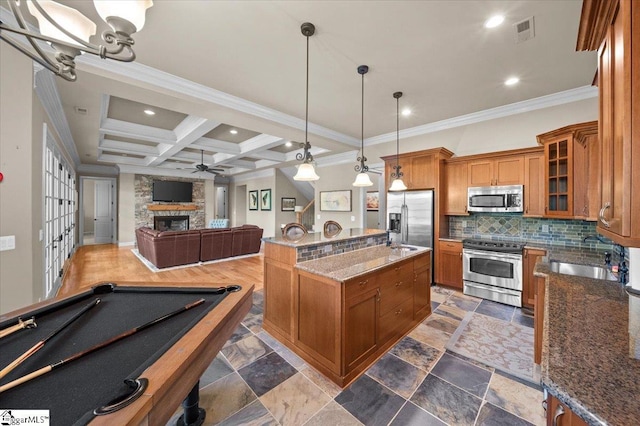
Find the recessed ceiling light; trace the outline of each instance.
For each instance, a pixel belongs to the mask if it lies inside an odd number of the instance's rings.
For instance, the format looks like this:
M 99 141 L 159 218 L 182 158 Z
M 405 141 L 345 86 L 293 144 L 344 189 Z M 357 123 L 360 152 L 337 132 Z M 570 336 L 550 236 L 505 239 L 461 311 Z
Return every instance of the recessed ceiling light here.
M 156 114 L 153 110 L 149 109 L 145 109 L 144 112 L 147 115 L 152 116 Z
M 508 86 L 512 86 L 516 84 L 520 81 L 519 78 L 515 77 L 510 77 L 512 78 L 509 78 L 503 83 Z
M 230 130 L 230 133 L 235 135 L 236 134 L 239 132 L 235 129 L 231 129 L 233 130 Z
M 401 113 L 403 116 L 407 116 L 411 115 L 412 112 L 411 109 L 407 108 L 404 108 Z
M 290 147 L 292 146 L 292 142 L 291 141 L 287 141 L 285 144 L 286 147 Z
M 503 15 L 494 15 L 486 21 L 485 20 L 485 25 L 484 23 L 485 28 L 494 28 L 498 26 L 503 23 L 504 19 L 505 19 Z

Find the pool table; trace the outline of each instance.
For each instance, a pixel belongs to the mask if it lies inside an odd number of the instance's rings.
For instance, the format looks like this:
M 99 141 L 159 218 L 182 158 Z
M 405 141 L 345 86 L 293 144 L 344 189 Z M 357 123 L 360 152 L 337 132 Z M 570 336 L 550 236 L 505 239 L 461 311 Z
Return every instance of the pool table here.
M 100 302 L 50 340 L 38 351 L 0 381 L 2 385 L 77 353 L 180 308 L 202 298 L 204 302 L 192 308 L 57 368 L 46 374 L 0 393 L 0 409 L 49 409 L 51 425 L 63 424 L 121 425 L 132 424 L 164 425 L 184 402 L 185 414 L 179 419 L 178 424 L 197 424 L 202 421 L 203 410 L 198 410 L 198 383 L 201 376 L 251 308 L 253 285 L 218 287 L 184 287 L 185 284 L 163 283 L 163 287 L 154 287 L 147 283 L 101 283 L 84 292 L 59 300 L 48 301 L 0 316 L 0 331 L 16 324 L 19 318 L 25 320 L 34 316 L 37 327 L 20 330 L 0 339 L 0 369 L 5 367 L 37 342 L 43 339 L 85 306 L 99 298 Z M 124 407 L 104 415 L 96 415 L 94 410 L 111 405 L 120 406 L 119 402 L 132 392 L 136 384 L 144 384 Z

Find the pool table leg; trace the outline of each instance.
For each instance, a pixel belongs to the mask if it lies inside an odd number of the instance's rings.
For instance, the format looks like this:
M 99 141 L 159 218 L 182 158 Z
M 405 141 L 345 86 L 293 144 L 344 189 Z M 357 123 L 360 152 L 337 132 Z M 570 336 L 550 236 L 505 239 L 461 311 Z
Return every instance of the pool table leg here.
M 199 381 L 198 381 L 182 403 L 183 413 L 177 420 L 177 426 L 201 426 L 203 423 L 206 416 L 206 411 L 199 407 Z

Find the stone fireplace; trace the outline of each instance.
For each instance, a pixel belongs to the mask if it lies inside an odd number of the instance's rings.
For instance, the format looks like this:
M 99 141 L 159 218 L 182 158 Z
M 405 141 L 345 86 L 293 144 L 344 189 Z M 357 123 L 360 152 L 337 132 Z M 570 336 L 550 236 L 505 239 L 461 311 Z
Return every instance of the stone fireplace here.
M 154 229 L 161 231 L 181 231 L 189 229 L 189 215 L 165 215 L 161 216 L 157 215 L 154 218 Z

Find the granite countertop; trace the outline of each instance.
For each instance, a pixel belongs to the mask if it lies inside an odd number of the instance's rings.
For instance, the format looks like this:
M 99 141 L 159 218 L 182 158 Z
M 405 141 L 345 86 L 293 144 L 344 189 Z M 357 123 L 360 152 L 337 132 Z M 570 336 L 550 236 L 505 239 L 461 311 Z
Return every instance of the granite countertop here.
M 535 275 L 546 278 L 545 316 L 543 336 L 542 371 L 542 386 L 564 403 L 590 425 L 635 425 L 640 417 L 640 401 L 638 397 L 640 378 L 640 360 L 629 356 L 638 356 L 636 339 L 640 334 L 640 308 L 630 315 L 629 304 L 636 296 L 629 296 L 622 285 L 615 282 L 551 273 L 547 260 L 549 256 L 536 264 Z M 553 260 L 574 262 L 575 258 L 570 251 L 566 252 L 567 257 L 563 257 L 563 250 L 555 250 Z
M 420 254 L 431 251 L 431 249 L 422 247 L 412 246 L 402 246 L 416 248 L 412 250 L 393 249 L 385 245 L 378 246 L 361 249 L 296 264 L 296 268 L 335 280 L 343 282 L 356 276 L 371 272 L 397 262 L 414 257 Z
M 293 247 L 300 247 L 346 240 L 361 237 L 371 236 L 386 235 L 386 230 L 377 229 L 351 228 L 349 229 L 343 229 L 338 235 L 330 237 L 329 236 L 325 236 L 323 232 L 310 232 L 299 240 L 294 241 L 288 240 L 284 237 L 282 235 L 274 237 L 262 238 L 265 243 L 273 243 Z

